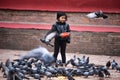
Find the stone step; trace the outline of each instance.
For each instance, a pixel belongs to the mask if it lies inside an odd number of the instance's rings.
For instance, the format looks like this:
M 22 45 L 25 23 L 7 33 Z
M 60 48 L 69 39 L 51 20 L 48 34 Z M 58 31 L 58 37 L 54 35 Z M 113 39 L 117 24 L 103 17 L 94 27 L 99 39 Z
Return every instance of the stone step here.
M 40 11 L 29 11 L 25 10 L 27 11 L 13 10 L 0 10 L 0 21 L 14 22 L 29 23 L 45 24 L 52 24 L 56 22 L 56 12 Z M 85 16 L 89 13 L 81 13 L 71 12 L 67 12 L 68 17 L 68 21 L 67 22 L 71 25 L 78 25 L 76 26 L 83 25 L 104 25 L 113 26 L 111 25 L 116 26 L 120 26 L 120 14 L 116 13 L 104 13 L 109 17 L 106 19 L 98 18 L 94 19 L 90 19 Z

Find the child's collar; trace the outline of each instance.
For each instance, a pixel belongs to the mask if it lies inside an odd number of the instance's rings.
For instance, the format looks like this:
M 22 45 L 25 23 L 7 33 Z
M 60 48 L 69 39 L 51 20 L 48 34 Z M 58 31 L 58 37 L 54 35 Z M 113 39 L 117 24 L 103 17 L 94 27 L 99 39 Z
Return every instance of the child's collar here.
M 63 23 L 59 22 L 55 22 L 60 25 L 65 25 L 67 23 L 65 22 Z

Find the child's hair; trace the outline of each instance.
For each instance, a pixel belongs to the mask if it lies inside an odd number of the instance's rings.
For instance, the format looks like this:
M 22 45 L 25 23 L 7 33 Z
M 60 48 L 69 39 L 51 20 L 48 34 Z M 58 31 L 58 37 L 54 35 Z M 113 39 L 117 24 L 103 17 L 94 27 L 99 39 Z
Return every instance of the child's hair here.
M 58 21 L 61 16 L 65 16 L 65 17 L 67 21 L 67 16 L 65 12 L 57 12 L 57 19 Z

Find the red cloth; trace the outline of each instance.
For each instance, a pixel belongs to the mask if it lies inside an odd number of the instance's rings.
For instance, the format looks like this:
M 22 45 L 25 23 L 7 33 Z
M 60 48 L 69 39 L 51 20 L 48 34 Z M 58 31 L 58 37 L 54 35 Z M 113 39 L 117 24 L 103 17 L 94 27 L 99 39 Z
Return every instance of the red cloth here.
M 64 0 L 0 0 L 0 8 L 3 9 L 9 9 L 24 10 L 36 10 L 51 11 L 62 11 L 77 12 L 90 12 L 102 10 L 103 12 L 116 13 L 120 13 L 120 0 L 68 0 L 70 1 Z
M 120 32 L 120 27 L 118 26 L 109 26 L 111 27 L 107 26 L 72 26 L 71 24 L 70 29 L 73 31 L 86 31 L 99 32 Z M 37 29 L 47 29 L 45 30 L 51 29 L 51 25 L 37 24 L 25 24 L 11 23 L 0 23 L 0 28 L 15 28 L 19 29 L 17 28 L 28 29 L 34 29 L 32 28 Z

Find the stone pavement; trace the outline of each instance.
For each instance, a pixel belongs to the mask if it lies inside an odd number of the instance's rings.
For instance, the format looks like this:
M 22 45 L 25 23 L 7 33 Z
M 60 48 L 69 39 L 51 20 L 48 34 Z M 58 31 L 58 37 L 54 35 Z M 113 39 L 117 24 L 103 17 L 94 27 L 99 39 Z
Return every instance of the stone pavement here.
M 74 56 L 72 55 L 76 55 L 78 57 L 82 57 L 84 54 L 85 56 L 90 58 L 90 63 L 94 63 L 96 65 L 105 65 L 108 60 L 112 61 L 114 58 L 118 63 L 120 66 L 120 57 L 116 56 L 112 56 L 98 55 L 90 55 L 86 54 L 74 53 L 66 53 L 67 59 L 68 60 Z M 9 57 L 10 60 L 17 59 L 22 55 L 26 54 L 28 51 L 18 50 L 12 50 L 4 49 L 0 49 L 0 61 L 5 62 L 7 58 L 8 59 Z M 111 70 L 110 68 L 109 72 L 110 70 L 111 76 L 110 78 L 104 78 L 104 80 L 119 80 L 120 78 L 120 73 L 115 71 L 116 70 Z M 73 77 L 76 79 L 74 80 L 99 80 L 98 77 L 92 76 L 91 76 L 87 78 L 81 77 L 82 76 Z M 59 77 L 55 78 L 52 78 L 52 80 L 67 80 L 67 78 L 65 77 Z M 3 78 L 2 73 L 0 70 L 0 80 L 6 80 L 6 78 Z M 58 59 L 61 59 L 59 54 Z M 66 66 L 69 67 L 71 67 L 71 65 Z M 32 77 L 30 80 L 34 80 Z M 46 80 L 44 77 L 42 80 Z M 53 54 L 52 51 L 51 54 Z

